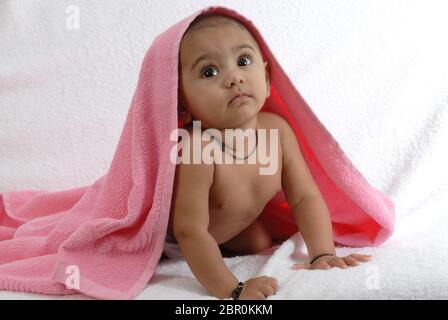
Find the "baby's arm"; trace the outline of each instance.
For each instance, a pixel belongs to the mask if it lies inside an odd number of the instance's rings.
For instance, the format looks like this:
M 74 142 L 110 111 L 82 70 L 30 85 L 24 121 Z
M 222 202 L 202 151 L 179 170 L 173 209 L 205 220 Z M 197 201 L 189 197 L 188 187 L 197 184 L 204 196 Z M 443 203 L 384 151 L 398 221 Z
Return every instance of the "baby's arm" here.
M 319 190 L 312 176 L 302 155 L 295 135 L 291 127 L 284 119 L 276 115 L 278 123 L 281 140 L 283 158 L 282 159 L 282 187 L 285 193 L 285 197 L 294 216 L 297 224 L 307 246 L 309 256 L 311 259 L 316 256 L 323 253 L 334 254 L 335 250 L 333 240 L 332 228 L 328 210 Z
M 286 199 L 292 211 L 299 229 L 303 237 L 307 247 L 309 257 L 313 263 L 310 265 L 300 265 L 300 267 L 326 269 L 334 266 L 343 268 L 356 265 L 361 261 L 368 261 L 368 256 L 355 254 L 342 258 L 336 257 L 333 237 L 332 226 L 329 211 L 323 198 L 302 155 L 295 135 L 291 127 L 284 119 L 279 116 L 275 115 L 277 119 L 280 133 L 283 154 L 282 165 L 282 185 Z
M 224 262 L 217 243 L 208 231 L 209 219 L 209 192 L 213 179 L 214 166 L 202 163 L 200 164 L 179 164 L 176 171 L 176 179 L 177 185 L 176 194 L 174 198 L 173 223 L 173 233 L 181 248 L 183 254 L 191 270 L 200 283 L 213 295 L 220 298 L 228 298 L 232 295 L 232 290 L 238 285 L 238 280 L 227 267 Z

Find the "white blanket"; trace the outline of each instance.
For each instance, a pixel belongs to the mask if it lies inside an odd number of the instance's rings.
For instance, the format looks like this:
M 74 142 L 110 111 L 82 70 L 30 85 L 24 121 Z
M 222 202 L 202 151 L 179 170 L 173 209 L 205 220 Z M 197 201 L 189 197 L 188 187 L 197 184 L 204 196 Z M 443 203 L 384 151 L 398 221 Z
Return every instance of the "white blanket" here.
M 392 197 L 397 207 L 396 233 L 380 248 L 338 248 L 336 253 L 343 255 L 353 252 L 371 253 L 374 260 L 354 268 L 323 271 L 295 271 L 288 268 L 296 261 L 307 261 L 301 237 L 296 235 L 281 245 L 262 254 L 225 259 L 226 263 L 241 281 L 261 274 L 278 278 L 280 289 L 272 299 L 349 299 L 448 298 L 448 234 L 448 171 L 446 167 L 448 160 L 448 43 L 446 39 L 448 4 L 444 1 L 375 0 L 315 1 L 217 1 L 123 2 L 116 0 L 104 4 L 86 1 L 55 1 L 5 0 L 0 3 L 0 191 L 27 189 L 59 190 L 90 184 L 105 172 L 112 157 L 136 83 L 140 63 L 146 50 L 155 36 L 179 20 L 202 7 L 218 3 L 236 9 L 254 21 L 278 59 L 304 97 L 355 164 L 371 183 Z M 212 298 L 196 280 L 183 259 L 161 262 L 156 273 L 138 299 L 208 299 Z M 83 295 L 61 297 L 15 292 L 0 291 L 0 299 L 86 299 Z M 75 8 L 79 9 L 79 30 L 73 22 Z

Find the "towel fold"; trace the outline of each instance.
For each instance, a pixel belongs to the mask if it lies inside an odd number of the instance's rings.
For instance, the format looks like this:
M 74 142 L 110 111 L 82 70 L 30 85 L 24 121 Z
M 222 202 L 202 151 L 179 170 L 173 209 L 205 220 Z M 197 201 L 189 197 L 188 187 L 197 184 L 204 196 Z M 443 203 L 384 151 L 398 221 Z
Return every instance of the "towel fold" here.
M 370 185 L 352 164 L 335 140 L 319 121 L 298 92 L 271 52 L 266 43 L 252 22 L 230 8 L 212 6 L 198 11 L 169 28 L 154 40 L 143 60 L 138 82 L 111 165 L 107 173 L 91 185 L 58 192 L 34 191 L 17 191 L 0 194 L 0 289 L 51 294 L 69 294 L 80 292 L 101 299 L 131 299 L 141 291 L 152 277 L 163 250 L 166 233 L 176 165 L 170 161 L 170 151 L 176 144 L 168 139 L 172 131 L 180 125 L 177 118 L 178 92 L 178 56 L 181 39 L 191 22 L 201 14 L 214 13 L 229 16 L 242 22 L 256 39 L 264 56 L 270 63 L 271 94 L 262 110 L 277 113 L 289 122 L 295 133 L 304 157 L 329 209 L 333 225 L 335 242 L 349 246 L 373 246 L 381 244 L 392 234 L 394 223 L 394 205 L 388 197 Z M 283 193 L 279 192 L 266 206 L 261 216 L 268 225 L 273 236 L 286 238 L 298 230 Z

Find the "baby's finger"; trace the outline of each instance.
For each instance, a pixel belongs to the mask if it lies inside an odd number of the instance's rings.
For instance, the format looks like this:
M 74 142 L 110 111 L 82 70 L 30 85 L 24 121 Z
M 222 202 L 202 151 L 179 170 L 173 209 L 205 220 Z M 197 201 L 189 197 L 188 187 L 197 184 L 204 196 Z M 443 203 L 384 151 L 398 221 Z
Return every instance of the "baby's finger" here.
M 260 289 L 260 290 L 264 295 L 266 297 L 270 296 L 275 294 L 275 289 L 270 285 L 267 284 L 263 286 Z
M 359 265 L 359 261 L 356 259 L 352 257 L 348 256 L 343 258 L 342 258 L 347 265 L 350 266 L 355 266 Z
M 322 261 L 323 262 L 318 262 L 313 264 L 311 267 L 311 269 L 316 270 L 327 270 L 332 268 L 332 267 L 329 263 Z
M 258 292 L 256 293 L 255 294 L 255 300 L 265 300 L 266 298 L 266 297 L 262 292 Z
M 352 257 L 358 260 L 358 261 L 365 262 L 370 261 L 372 257 L 371 255 L 367 255 L 352 253 L 354 254 L 350 254 L 349 257 Z
M 345 262 L 340 258 L 335 258 L 328 261 L 328 263 L 332 266 L 334 266 L 343 269 L 347 268 L 347 266 Z
M 302 264 L 298 263 L 293 265 L 292 264 L 291 269 L 296 270 L 307 270 L 311 268 L 310 264 Z
M 278 290 L 278 282 L 276 278 L 270 277 L 267 279 L 267 283 L 273 288 L 274 291 L 274 295 Z

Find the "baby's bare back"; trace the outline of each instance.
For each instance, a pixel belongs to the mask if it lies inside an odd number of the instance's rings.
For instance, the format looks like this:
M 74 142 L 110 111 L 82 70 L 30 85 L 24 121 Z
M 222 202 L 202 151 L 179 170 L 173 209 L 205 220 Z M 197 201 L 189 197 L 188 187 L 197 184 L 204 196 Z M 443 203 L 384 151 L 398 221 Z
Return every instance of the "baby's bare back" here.
M 208 230 L 218 244 L 222 244 L 230 240 L 256 220 L 263 210 L 268 201 L 272 199 L 281 189 L 281 164 L 282 152 L 281 148 L 280 137 L 278 136 L 277 146 L 278 164 L 277 169 L 273 175 L 260 175 L 260 168 L 266 167 L 266 165 L 261 164 L 257 155 L 255 164 L 243 163 L 245 164 L 214 164 L 213 180 L 209 192 L 209 203 L 208 207 L 209 219 Z M 258 113 L 258 129 L 275 129 L 270 120 L 270 113 Z M 267 135 L 266 139 L 267 155 L 276 154 L 271 152 L 271 146 L 272 142 L 269 138 L 269 130 L 266 130 Z M 171 219 L 173 212 L 171 212 L 169 231 L 172 232 Z

